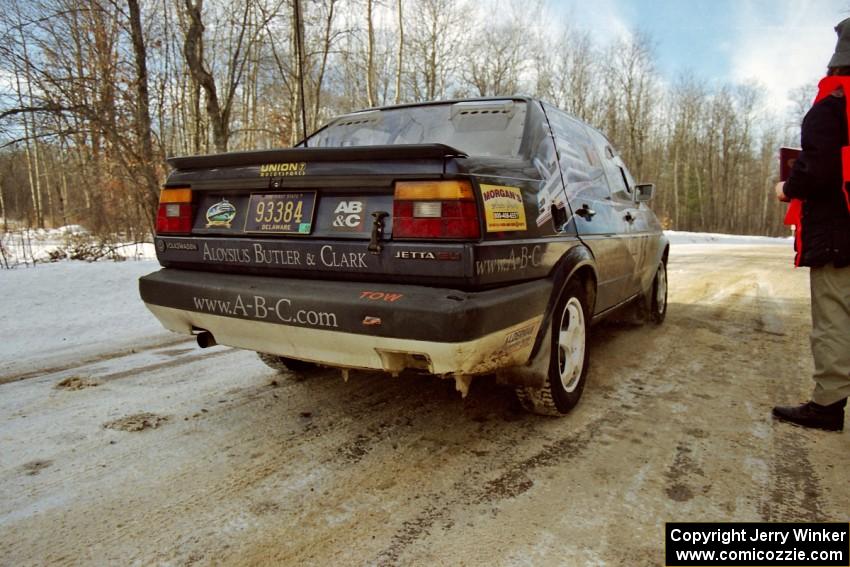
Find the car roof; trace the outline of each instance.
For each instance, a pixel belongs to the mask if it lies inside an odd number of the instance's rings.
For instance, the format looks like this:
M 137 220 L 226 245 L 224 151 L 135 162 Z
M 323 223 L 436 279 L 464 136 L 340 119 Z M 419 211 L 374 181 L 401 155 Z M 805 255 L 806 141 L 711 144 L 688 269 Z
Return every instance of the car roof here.
M 337 115 L 333 117 L 312 132 L 304 139 L 299 140 L 293 147 L 300 146 L 308 139 L 328 127 L 341 118 L 367 112 L 427 106 L 462 103 L 467 102 L 514 101 L 521 101 L 527 103 L 537 103 L 541 104 L 545 103 L 555 108 L 559 108 L 555 105 L 526 95 L 511 95 L 507 96 L 475 97 L 425 101 L 393 105 L 389 105 L 365 108 L 350 112 Z M 605 138 L 609 145 L 613 146 L 608 137 L 598 129 L 572 114 L 566 113 L 572 118 L 587 127 L 596 131 Z
M 539 102 L 538 100 L 528 96 L 520 95 L 512 95 L 510 96 L 475 97 L 425 101 L 365 108 L 336 116 L 334 119 L 343 116 L 364 112 L 379 110 L 385 110 L 423 106 L 450 104 L 466 102 L 479 102 L 502 101 L 508 100 L 528 102 Z
M 339 114 L 332 117 L 305 137 L 298 141 L 293 147 L 299 147 L 307 140 L 333 124 L 341 118 L 368 112 L 417 107 L 460 103 L 465 102 L 478 102 L 501 101 L 520 101 L 528 103 L 537 102 L 541 102 L 531 97 L 522 95 L 513 95 L 509 96 L 479 97 L 425 101 L 365 108 L 346 113 Z

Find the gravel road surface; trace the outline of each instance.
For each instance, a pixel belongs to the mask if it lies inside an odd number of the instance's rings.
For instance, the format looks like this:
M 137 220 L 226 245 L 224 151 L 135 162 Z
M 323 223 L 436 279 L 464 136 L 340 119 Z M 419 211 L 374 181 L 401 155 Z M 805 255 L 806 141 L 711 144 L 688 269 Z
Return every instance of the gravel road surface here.
M 661 328 L 606 324 L 593 328 L 590 380 L 579 408 L 563 419 L 544 418 L 521 413 L 509 389 L 485 378 L 475 382 L 465 401 L 454 390 L 454 383 L 430 377 L 353 373 L 347 383 L 330 370 L 300 382 L 266 368 L 252 353 L 217 347 L 203 351 L 176 335 L 132 350 L 104 348 L 43 370 L 18 368 L 13 374 L 0 374 L 0 564 L 189 564 L 661 565 L 664 521 L 849 521 L 850 433 L 813 432 L 770 421 L 772 404 L 806 400 L 810 387 L 808 272 L 790 267 L 790 253 L 784 246 L 686 245 L 674 247 L 669 269 L 670 297 L 668 319 Z

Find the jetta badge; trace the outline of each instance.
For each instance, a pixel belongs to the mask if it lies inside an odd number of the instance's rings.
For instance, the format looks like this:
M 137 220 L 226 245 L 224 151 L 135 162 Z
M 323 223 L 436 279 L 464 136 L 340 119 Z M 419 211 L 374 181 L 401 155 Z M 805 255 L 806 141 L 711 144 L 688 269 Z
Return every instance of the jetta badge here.
M 231 224 L 237 213 L 236 207 L 224 198 L 221 201 L 212 205 L 206 212 L 206 219 L 207 221 L 206 228 L 217 227 L 231 228 Z

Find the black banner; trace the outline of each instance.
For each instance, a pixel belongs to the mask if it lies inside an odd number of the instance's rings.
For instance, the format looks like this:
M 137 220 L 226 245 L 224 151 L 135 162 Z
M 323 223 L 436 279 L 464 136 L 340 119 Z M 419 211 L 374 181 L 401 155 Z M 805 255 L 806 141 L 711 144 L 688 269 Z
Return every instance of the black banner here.
M 800 566 L 825 567 L 850 565 L 850 524 L 846 523 L 667 523 L 665 529 L 665 565 L 669 567 L 730 566 Z

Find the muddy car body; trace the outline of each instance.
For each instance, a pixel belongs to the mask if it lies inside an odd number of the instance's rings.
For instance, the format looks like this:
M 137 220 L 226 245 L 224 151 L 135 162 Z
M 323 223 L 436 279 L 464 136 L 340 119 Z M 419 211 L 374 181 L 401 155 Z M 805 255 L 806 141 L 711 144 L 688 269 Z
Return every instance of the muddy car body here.
M 655 187 L 636 184 L 605 136 L 548 104 L 531 99 L 509 98 L 442 102 L 371 110 L 338 117 L 297 148 L 175 158 L 161 197 L 155 243 L 162 269 L 139 280 L 142 299 L 165 327 L 177 332 L 199 334 L 201 344 L 223 344 L 257 351 L 269 363 L 301 371 L 311 364 L 392 372 L 415 369 L 455 379 L 463 392 L 475 375 L 494 373 L 504 382 L 516 384 L 523 404 L 540 413 L 565 413 L 579 400 L 587 371 L 587 326 L 628 304 L 659 323 L 666 311 L 666 238 L 647 203 Z

